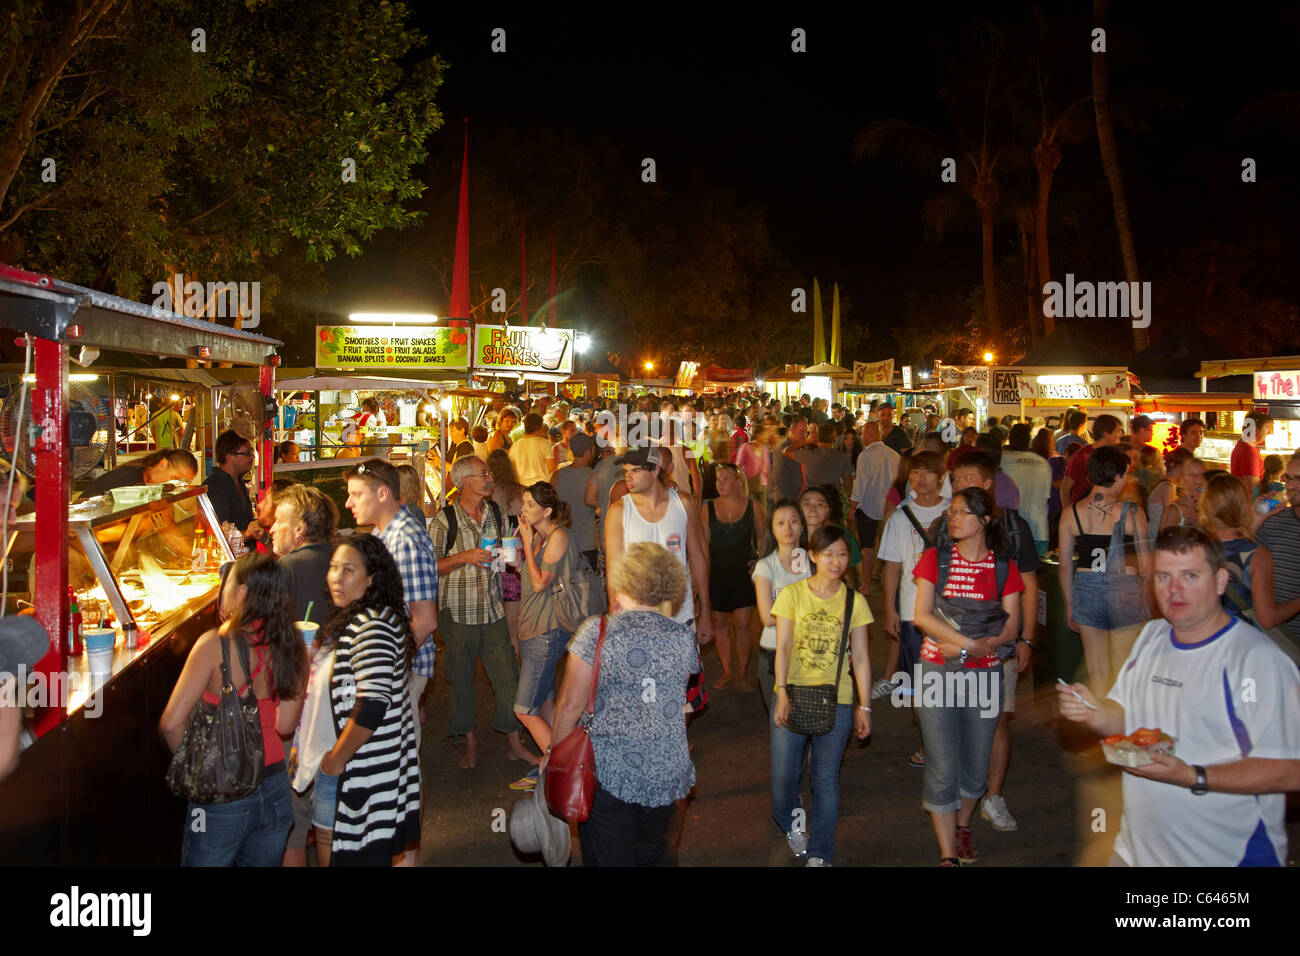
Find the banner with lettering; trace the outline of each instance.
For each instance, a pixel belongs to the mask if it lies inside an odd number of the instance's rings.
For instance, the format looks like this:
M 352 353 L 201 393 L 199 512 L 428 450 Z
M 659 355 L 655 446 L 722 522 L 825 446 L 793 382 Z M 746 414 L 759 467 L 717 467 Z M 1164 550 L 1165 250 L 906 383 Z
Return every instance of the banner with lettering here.
M 424 326 L 317 326 L 315 367 L 369 369 L 419 368 L 465 370 L 469 365 L 468 331 L 464 328 Z
M 1111 372 L 1102 374 L 1047 376 L 1018 376 L 1020 401 L 1031 402 L 1048 400 L 1077 402 L 1081 403 L 1126 400 L 1131 397 L 1127 372 Z
M 574 333 L 572 329 L 514 326 L 507 327 L 479 325 L 475 327 L 474 369 L 512 371 L 522 374 L 538 372 L 571 374 L 573 369 Z
M 1300 371 L 1256 371 L 1254 375 L 1254 396 L 1260 400 L 1271 400 L 1300 399 Z
M 860 362 L 854 362 L 853 384 L 860 386 L 879 386 L 888 387 L 892 386 L 894 374 L 894 362 L 892 358 L 884 361 L 870 363 Z

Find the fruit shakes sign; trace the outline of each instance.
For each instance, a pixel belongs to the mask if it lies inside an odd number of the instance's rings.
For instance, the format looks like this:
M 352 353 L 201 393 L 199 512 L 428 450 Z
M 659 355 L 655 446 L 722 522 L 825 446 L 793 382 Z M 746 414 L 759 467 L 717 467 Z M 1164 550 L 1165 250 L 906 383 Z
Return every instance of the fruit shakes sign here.
M 469 366 L 468 330 L 462 327 L 378 326 L 316 326 L 316 368 L 391 369 L 401 368 L 465 370 Z
M 515 372 L 520 375 L 542 372 L 569 375 L 573 368 L 573 329 L 512 326 L 507 327 L 478 325 L 475 329 L 474 369 Z

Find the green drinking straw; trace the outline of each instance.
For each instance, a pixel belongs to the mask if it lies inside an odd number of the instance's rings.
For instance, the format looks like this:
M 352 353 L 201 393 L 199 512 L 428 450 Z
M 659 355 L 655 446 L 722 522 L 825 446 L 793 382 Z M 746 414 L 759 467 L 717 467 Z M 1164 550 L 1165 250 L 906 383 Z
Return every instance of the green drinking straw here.
M 310 616 L 314 601 L 310 601 L 306 609 L 304 616 L 304 621 L 310 622 Z

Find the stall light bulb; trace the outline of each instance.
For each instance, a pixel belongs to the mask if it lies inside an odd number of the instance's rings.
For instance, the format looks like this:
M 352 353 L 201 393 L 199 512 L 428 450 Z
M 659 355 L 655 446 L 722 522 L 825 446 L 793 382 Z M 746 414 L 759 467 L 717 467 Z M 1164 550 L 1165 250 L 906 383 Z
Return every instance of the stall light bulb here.
M 449 413 L 452 409 L 452 399 L 449 397 L 444 397 L 440 403 L 442 410 Z

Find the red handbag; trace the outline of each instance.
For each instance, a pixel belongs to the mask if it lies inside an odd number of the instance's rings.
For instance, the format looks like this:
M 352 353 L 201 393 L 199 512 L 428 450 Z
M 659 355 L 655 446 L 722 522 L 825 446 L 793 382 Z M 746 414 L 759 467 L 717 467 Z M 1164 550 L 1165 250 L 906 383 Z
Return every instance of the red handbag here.
M 544 786 L 547 806 L 554 815 L 571 822 L 584 822 L 589 818 L 596 786 L 595 759 L 589 729 L 593 718 L 600 671 L 600 660 L 606 629 L 606 616 L 600 618 L 600 631 L 594 654 L 594 668 L 588 704 L 573 731 L 562 740 L 552 745 L 544 776 Z

